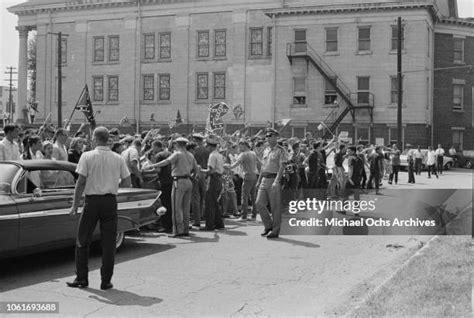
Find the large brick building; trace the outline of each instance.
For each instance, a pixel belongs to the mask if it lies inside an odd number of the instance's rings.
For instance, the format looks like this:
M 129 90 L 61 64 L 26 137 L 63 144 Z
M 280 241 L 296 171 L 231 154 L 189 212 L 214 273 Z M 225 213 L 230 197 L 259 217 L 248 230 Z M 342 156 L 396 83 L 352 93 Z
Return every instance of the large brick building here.
M 435 46 L 434 101 L 433 108 L 434 112 L 433 123 L 433 142 L 442 144 L 446 149 L 453 145 L 459 150 L 474 150 L 474 114 L 473 110 L 474 98 L 474 72 L 472 67 L 474 63 L 474 20 L 470 19 L 445 18 L 436 25 L 435 32 Z
M 397 67 L 396 49 L 397 37 L 396 17 L 403 17 L 403 134 L 405 142 L 425 144 L 431 142 L 433 125 L 433 66 L 435 25 L 446 16 L 457 16 L 456 2 L 451 0 L 379 0 L 368 3 L 362 0 L 259 0 L 255 1 L 181 0 L 32 0 L 8 9 L 19 16 L 20 53 L 19 74 L 19 104 L 26 104 L 26 51 L 28 30 L 37 30 L 37 99 L 43 114 L 56 113 L 57 79 L 56 32 L 69 34 L 63 41 L 63 113 L 69 114 L 84 84 L 88 84 L 95 109 L 101 112 L 97 119 L 102 124 L 115 125 L 126 115 L 137 128 L 153 124 L 166 124 L 179 110 L 188 125 L 205 123 L 208 105 L 222 100 L 232 106 L 241 105 L 245 111 L 241 119 L 227 116 L 228 126 L 250 124 L 256 129 L 285 118 L 293 118 L 291 125 L 284 133 L 302 136 L 306 131 L 318 132 L 316 128 L 322 120 L 335 131 L 348 131 L 351 138 L 368 142 L 388 143 L 396 141 Z

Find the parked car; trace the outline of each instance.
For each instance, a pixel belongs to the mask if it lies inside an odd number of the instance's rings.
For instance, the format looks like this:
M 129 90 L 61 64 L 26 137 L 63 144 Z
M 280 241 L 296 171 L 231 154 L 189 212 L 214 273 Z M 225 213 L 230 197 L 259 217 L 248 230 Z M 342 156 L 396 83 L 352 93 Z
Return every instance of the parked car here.
M 83 208 L 80 208 L 76 216 L 70 216 L 69 212 L 72 204 L 77 175 L 75 172 L 76 164 L 62 161 L 46 160 L 29 160 L 25 161 L 0 161 L 0 258 L 23 255 L 75 245 L 78 221 Z M 116 243 L 117 249 L 123 244 L 126 232 L 155 222 L 166 210 L 161 206 L 160 195 L 159 191 L 144 189 L 120 189 L 117 197 L 118 205 L 118 222 Z M 97 227 L 92 238 L 97 241 L 101 236 Z
M 400 164 L 402 169 L 406 169 L 408 165 L 407 157 L 408 153 L 409 152 L 417 150 L 415 149 L 410 149 L 402 152 L 400 156 Z M 443 166 L 445 170 L 448 170 L 453 167 L 454 161 L 453 163 L 453 158 L 450 157 L 445 155 L 443 158 Z M 428 168 L 426 167 L 427 155 L 428 149 L 421 149 L 421 153 L 423 154 L 422 169 L 422 170 L 426 170 Z
M 474 162 L 474 150 L 465 150 L 460 153 L 460 154 L 456 155 L 458 156 L 457 161 L 459 167 L 463 167 L 465 168 L 472 169 Z

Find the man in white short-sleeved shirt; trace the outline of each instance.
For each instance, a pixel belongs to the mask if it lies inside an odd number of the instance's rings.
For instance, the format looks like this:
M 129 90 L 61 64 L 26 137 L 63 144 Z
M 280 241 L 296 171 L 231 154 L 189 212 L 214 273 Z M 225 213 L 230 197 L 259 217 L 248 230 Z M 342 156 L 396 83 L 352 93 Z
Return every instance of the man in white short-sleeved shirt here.
M 82 194 L 85 193 L 85 203 L 83 212 L 80 218 L 76 244 L 76 280 L 66 283 L 70 287 L 88 287 L 88 255 L 93 233 L 98 221 L 100 222 L 102 246 L 101 289 L 106 290 L 112 288 L 111 280 L 113 273 L 115 254 L 115 244 L 117 228 L 117 196 L 120 179 L 122 187 L 130 187 L 130 173 L 122 157 L 112 151 L 107 145 L 109 134 L 105 127 L 99 127 L 94 130 L 94 141 L 97 145 L 94 150 L 83 153 L 75 170 L 79 174 L 75 190 L 73 203 L 70 214 L 74 216 L 77 212 Z
M 19 127 L 13 124 L 9 124 L 4 127 L 5 138 L 0 142 L 0 161 L 5 160 L 19 160 L 21 159 L 20 155 L 19 146 L 15 140 L 18 138 L 19 131 Z

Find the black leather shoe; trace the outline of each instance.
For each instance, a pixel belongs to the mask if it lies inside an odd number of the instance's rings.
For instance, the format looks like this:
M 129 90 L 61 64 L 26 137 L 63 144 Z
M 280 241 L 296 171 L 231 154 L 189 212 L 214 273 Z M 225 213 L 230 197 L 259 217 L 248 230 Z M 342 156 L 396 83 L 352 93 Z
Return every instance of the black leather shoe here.
M 266 236 L 267 239 L 271 239 L 278 238 L 279 236 L 278 234 L 272 233 Z
M 113 284 L 110 282 L 102 282 L 100 288 L 102 290 L 107 290 L 113 288 Z
M 76 279 L 72 282 L 66 282 L 67 286 L 74 288 L 84 288 L 88 287 L 88 281 L 86 280 L 80 280 Z
M 268 229 L 265 229 L 261 234 L 261 236 L 265 236 L 269 234 L 272 230 L 272 228 Z

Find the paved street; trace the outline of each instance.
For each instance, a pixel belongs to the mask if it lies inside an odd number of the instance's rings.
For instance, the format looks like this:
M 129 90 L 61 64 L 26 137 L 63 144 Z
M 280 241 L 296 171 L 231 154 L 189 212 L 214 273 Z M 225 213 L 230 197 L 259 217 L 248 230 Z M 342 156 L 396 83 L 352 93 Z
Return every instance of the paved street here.
M 437 178 L 433 176 L 429 179 L 427 171 L 422 171 L 420 176 L 415 175 L 415 184 L 408 184 L 408 173 L 404 171 L 399 172 L 399 179 L 398 186 L 394 184 L 390 185 L 386 182 L 389 180 L 383 180 L 383 187 L 389 189 L 438 189 L 436 188 L 445 189 L 472 189 L 473 185 L 473 169 L 454 168 L 443 172 L 444 173 Z
M 226 220 L 227 230 L 209 233 L 192 231 L 190 238 L 169 238 L 165 235 L 152 232 L 142 233 L 129 238 L 122 250 L 118 253 L 114 279 L 115 289 L 106 292 L 100 291 L 100 256 L 93 253 L 90 264 L 90 289 L 73 289 L 66 287 L 65 282 L 74 278 L 74 252 L 71 248 L 1 262 L 0 291 L 2 301 L 59 301 L 60 315 L 75 316 L 137 316 L 254 315 L 272 316 L 277 315 L 342 315 L 360 302 L 368 292 L 380 284 L 411 255 L 429 240 L 431 236 L 282 236 L 278 240 L 270 241 L 259 236 L 262 229 L 261 222 L 240 223 L 234 220 Z M 447 187 L 466 186 L 472 181 L 471 170 L 449 171 L 439 179 L 425 179 L 422 186 L 433 187 L 442 180 Z M 406 176 L 401 172 L 401 181 Z
M 211 233 L 193 232 L 190 239 L 172 239 L 160 234 L 146 233 L 141 236 L 130 238 L 118 256 L 114 279 L 115 289 L 105 292 L 99 290 L 99 273 L 100 259 L 96 254 L 91 260 L 90 288 L 81 290 L 66 287 L 65 282 L 74 278 L 73 248 L 19 259 L 2 264 L 0 289 L 2 301 L 56 301 L 60 303 L 60 314 L 71 316 L 94 316 L 115 315 L 119 316 L 194 315 L 299 315 L 334 314 L 363 296 L 364 291 L 374 287 L 396 267 L 398 263 L 431 237 L 386 236 L 382 237 L 300 236 L 281 237 L 278 241 L 271 241 L 260 237 L 261 225 L 254 223 L 242 225 L 230 220 L 226 231 Z M 388 244 L 404 246 L 399 248 L 387 248 Z

